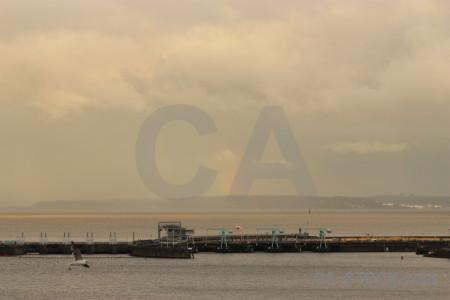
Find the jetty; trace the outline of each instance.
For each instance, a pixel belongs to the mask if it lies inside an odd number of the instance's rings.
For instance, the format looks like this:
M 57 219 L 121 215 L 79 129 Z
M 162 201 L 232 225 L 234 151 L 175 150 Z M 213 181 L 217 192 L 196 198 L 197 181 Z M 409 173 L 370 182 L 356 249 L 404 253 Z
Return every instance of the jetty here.
M 272 252 L 302 252 L 306 251 L 323 252 L 415 252 L 419 250 L 418 254 L 424 254 L 448 247 L 450 240 L 449 236 L 373 236 L 369 237 L 361 236 L 335 237 L 329 236 L 322 240 L 320 236 L 312 236 L 301 234 L 271 234 L 245 234 L 240 235 L 228 234 L 191 236 L 184 242 L 186 246 L 196 249 L 196 252 L 208 252 L 231 253 L 235 252 L 250 253 L 255 251 Z M 64 242 L 48 242 L 44 244 L 40 242 L 14 242 L 0 243 L 0 256 L 10 256 L 32 254 L 71 254 L 70 245 Z M 80 249 L 83 254 L 131 254 L 134 246 L 143 243 L 149 243 L 165 245 L 164 240 L 138 240 L 131 242 L 93 242 L 89 241 L 75 242 L 76 247 Z
M 95 242 L 93 233 L 86 232 L 85 242 L 73 242 L 69 233 L 64 233 L 62 242 L 49 242 L 46 233 L 42 233 L 38 242 L 26 242 L 23 234 L 14 241 L 0 241 L 0 256 L 13 256 L 31 254 L 71 254 L 71 247 L 72 241 L 83 254 L 128 254 L 136 256 L 168 258 L 192 258 L 196 252 L 241 253 L 251 253 L 256 251 L 277 253 L 310 251 L 315 252 L 416 252 L 416 254 L 443 253 L 447 256 L 450 243 L 450 236 L 333 236 L 329 236 L 334 231 L 324 228 L 308 228 L 304 233 L 300 227 L 297 233 L 285 233 L 284 229 L 274 228 L 258 228 L 254 234 L 242 234 L 242 226 L 236 226 L 236 234 L 232 229 L 220 228 L 208 228 L 205 235 L 195 235 L 195 230 L 182 227 L 181 222 L 158 222 L 158 239 L 134 240 L 134 232 L 132 242 L 118 242 L 115 232 L 110 232 L 109 242 Z M 318 235 L 310 235 L 309 231 L 318 232 Z

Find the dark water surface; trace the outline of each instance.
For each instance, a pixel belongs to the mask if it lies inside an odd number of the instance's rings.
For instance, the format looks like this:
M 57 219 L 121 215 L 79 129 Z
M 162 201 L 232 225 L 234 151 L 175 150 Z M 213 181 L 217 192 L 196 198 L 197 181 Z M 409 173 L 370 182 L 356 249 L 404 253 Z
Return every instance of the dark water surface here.
M 131 258 L 127 256 L 85 256 L 92 266 L 88 269 L 80 267 L 68 270 L 71 256 L 33 256 L 0 258 L 0 274 L 1 290 L 0 299 L 199 299 L 235 299 L 239 298 L 256 299 L 419 299 L 449 299 L 450 260 L 426 258 L 409 253 L 303 253 L 270 254 L 266 253 L 240 254 L 226 254 L 204 253 L 197 254 L 195 259 L 187 260 Z M 358 281 L 355 275 L 359 272 L 363 274 L 397 273 L 395 280 L 389 280 L 385 277 L 378 280 L 363 278 Z M 413 282 L 402 280 L 407 276 L 419 276 L 432 276 L 434 280 Z M 345 274 L 353 274 L 354 282 L 338 278 Z

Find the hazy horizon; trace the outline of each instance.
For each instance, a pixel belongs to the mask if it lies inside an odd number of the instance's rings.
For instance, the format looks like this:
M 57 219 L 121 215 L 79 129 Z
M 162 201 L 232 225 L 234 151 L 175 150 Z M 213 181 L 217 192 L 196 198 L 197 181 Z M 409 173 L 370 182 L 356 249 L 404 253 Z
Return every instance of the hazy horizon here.
M 381 195 L 373 197 L 348 197 L 338 196 L 334 197 L 304 196 L 253 196 L 243 199 L 239 196 L 235 197 L 225 196 L 205 196 L 192 199 L 110 199 L 100 200 L 44 201 L 25 206 L 18 206 L 2 207 L 2 213 L 13 214 L 27 213 L 36 214 L 56 213 L 60 214 L 75 213 L 87 214 L 104 213 L 212 213 L 222 212 L 245 213 L 286 213 L 290 212 L 305 213 L 317 210 L 326 211 L 341 211 L 352 210 L 385 212 L 402 210 L 417 211 L 448 211 L 450 207 L 450 197 L 437 197 L 410 195 L 397 196 L 389 195 Z

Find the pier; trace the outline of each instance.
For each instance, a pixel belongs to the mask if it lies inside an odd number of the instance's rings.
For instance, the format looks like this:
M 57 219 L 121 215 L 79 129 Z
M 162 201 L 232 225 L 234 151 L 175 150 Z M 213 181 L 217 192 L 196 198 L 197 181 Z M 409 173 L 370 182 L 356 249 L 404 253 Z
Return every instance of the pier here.
M 325 252 L 416 252 L 418 247 L 432 251 L 445 247 L 450 241 L 449 236 L 386 236 L 356 237 L 352 236 L 346 237 L 327 237 L 324 242 L 320 236 L 308 236 L 296 234 L 287 234 L 285 235 L 277 235 L 276 245 L 273 241 L 272 235 L 233 235 L 227 236 L 227 247 L 223 248 L 222 236 L 201 236 L 193 237 L 190 244 L 197 247 L 199 252 L 205 251 L 226 252 L 251 252 L 255 251 L 276 252 L 300 252 L 304 251 Z
M 240 253 L 250 253 L 255 251 L 272 252 L 302 252 L 306 251 L 323 252 L 416 252 L 419 248 L 425 254 L 446 247 L 450 242 L 450 238 L 446 236 L 373 236 L 369 237 L 363 236 L 335 237 L 329 236 L 323 239 L 319 236 L 311 236 L 303 234 L 243 234 L 237 235 L 229 234 L 194 236 L 189 236 L 185 242 L 187 246 L 195 248 L 199 252 Z M 21 242 L 10 242 L 0 243 L 0 256 L 13 256 L 31 254 L 53 255 L 58 254 L 71 254 L 70 246 L 67 241 L 59 242 Z M 75 242 L 76 247 L 80 249 L 83 254 L 130 254 L 133 245 L 144 242 L 139 240 L 132 242 L 95 242 L 88 239 L 84 242 Z M 163 240 L 152 240 L 151 242 L 166 245 Z

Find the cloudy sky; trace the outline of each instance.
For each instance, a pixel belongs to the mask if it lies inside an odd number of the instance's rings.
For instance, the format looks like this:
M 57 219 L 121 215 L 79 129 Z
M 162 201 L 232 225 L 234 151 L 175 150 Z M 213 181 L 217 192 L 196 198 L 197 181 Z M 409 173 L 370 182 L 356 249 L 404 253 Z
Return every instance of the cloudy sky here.
M 151 199 L 159 197 L 144 187 L 136 168 L 135 146 L 139 129 L 146 117 L 165 105 L 190 104 L 203 110 L 216 122 L 216 134 L 199 136 L 194 128 L 186 122 L 176 121 L 165 126 L 158 135 L 156 150 L 159 172 L 169 183 L 182 184 L 191 180 L 200 165 L 215 169 L 219 172 L 207 195 L 227 195 L 262 106 L 283 106 L 319 195 L 361 196 L 408 193 L 427 195 L 450 195 L 450 3 L 446 1 L 249 1 L 49 1 L 6 1 L 0 3 L 0 206 L 26 205 L 45 200 L 126 199 Z M 297 193 L 290 180 L 254 180 L 250 193 L 268 195 Z M 275 138 L 271 137 L 264 155 L 264 161 L 284 161 Z

